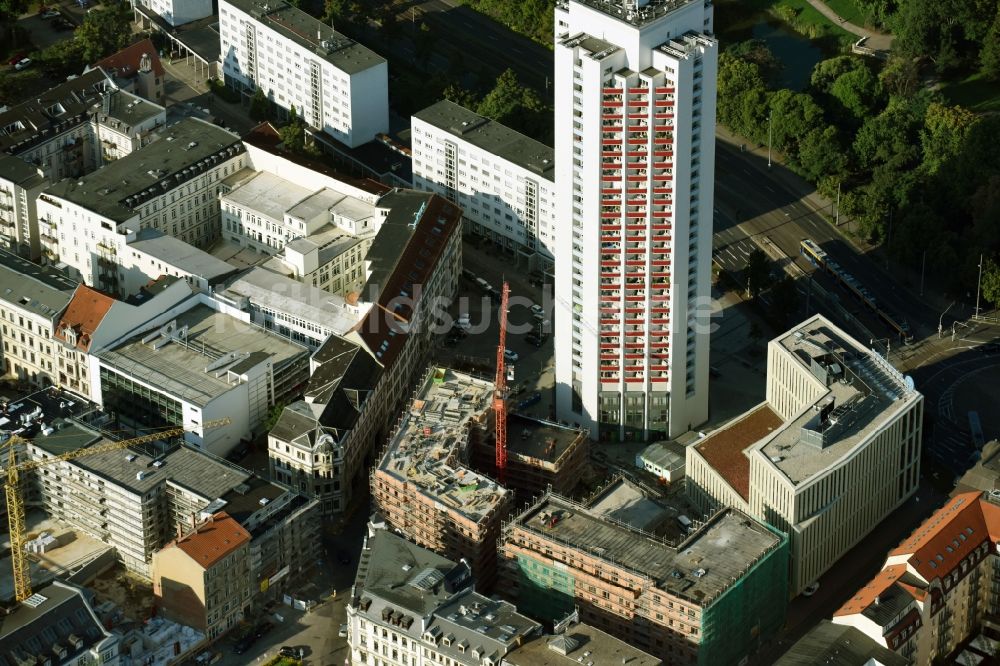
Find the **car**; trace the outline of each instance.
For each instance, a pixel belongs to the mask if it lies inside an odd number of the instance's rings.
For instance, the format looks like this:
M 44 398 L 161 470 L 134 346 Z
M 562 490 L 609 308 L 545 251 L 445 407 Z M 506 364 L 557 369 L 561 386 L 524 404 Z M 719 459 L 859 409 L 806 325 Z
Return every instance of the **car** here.
M 11 58 L 7 63 L 11 66 L 16 66 L 19 62 L 27 57 L 27 52 L 21 52 Z
M 338 550 L 336 554 L 337 559 L 340 563 L 345 565 L 350 564 L 352 560 L 352 556 L 348 551 L 344 550 Z
M 24 58 L 15 64 L 15 70 L 20 71 L 26 69 L 32 65 L 32 60 L 29 58 Z
M 57 9 L 51 8 L 45 10 L 40 13 L 40 17 L 44 20 L 59 17 L 61 14 Z
M 258 639 L 258 637 L 250 633 L 249 635 L 245 636 L 237 641 L 233 648 L 233 652 L 236 654 L 242 654 L 248 650 L 249 650 Z
M 348 634 L 348 624 L 341 624 L 339 628 L 338 635 L 341 638 L 347 638 Z
M 812 583 L 804 588 L 802 592 L 802 596 L 809 597 L 813 596 L 820 588 L 820 583 L 817 581 Z
M 279 650 L 279 656 L 283 657 L 296 658 L 296 659 L 301 658 L 301 649 L 288 646 L 282 646 Z
M 531 312 L 536 315 L 540 316 L 544 314 L 544 308 L 537 304 L 533 304 L 530 308 Z
M 264 621 L 255 627 L 254 635 L 256 639 L 261 638 L 274 628 L 274 624 L 268 621 Z
M 518 362 L 519 356 L 515 351 L 505 348 L 504 352 L 504 356 L 505 360 L 511 363 Z

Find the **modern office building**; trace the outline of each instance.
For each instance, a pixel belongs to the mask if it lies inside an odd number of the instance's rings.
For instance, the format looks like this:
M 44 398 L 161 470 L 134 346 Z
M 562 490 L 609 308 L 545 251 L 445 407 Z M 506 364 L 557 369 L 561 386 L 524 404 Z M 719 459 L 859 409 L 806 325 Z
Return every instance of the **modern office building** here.
M 216 455 L 224 456 L 241 443 L 260 433 L 271 407 L 301 391 L 308 377 L 308 349 L 232 316 L 215 311 L 206 297 L 197 294 L 184 304 L 145 325 L 142 331 L 127 337 L 97 353 L 91 369 L 93 399 L 112 415 L 121 428 L 143 429 L 176 426 L 193 428 L 184 434 L 187 441 Z M 229 424 L 209 429 L 199 428 L 205 422 L 229 417 Z
M 352 664 L 380 664 L 384 666 L 430 666 L 434 664 L 448 664 L 452 666 L 500 666 L 506 656 L 542 630 L 540 625 L 522 614 L 510 603 L 489 598 L 475 591 L 471 571 L 465 562 L 457 563 L 383 529 L 373 529 L 366 538 L 347 610 L 348 640 L 351 652 L 348 661 Z
M 818 314 L 768 343 L 766 401 L 726 424 L 686 450 L 687 492 L 704 513 L 722 506 L 734 506 L 790 534 L 793 596 L 816 580 L 918 489 L 924 399 L 911 383 L 875 351 L 867 348 Z
M 293 108 L 310 127 L 323 132 L 350 148 L 372 141 L 377 134 L 389 131 L 387 60 L 283 0 L 223 0 L 219 5 L 219 30 L 222 60 L 222 76 L 227 86 L 251 93 L 257 88 L 262 89 L 270 101 L 287 113 Z
M 2 344 L 2 372 L 0 376 L 38 387 L 56 384 L 56 351 L 53 336 L 60 317 L 72 298 L 77 284 L 51 268 L 43 267 L 10 252 L 0 250 L 0 321 L 0 340 Z
M 612 0 L 570 0 L 556 5 L 555 81 L 557 218 L 555 300 L 557 412 L 561 420 L 581 423 L 600 441 L 643 440 L 677 436 L 707 420 L 709 335 L 706 318 L 711 271 L 717 42 L 713 35 L 711 2 L 619 2 Z
M 211 639 L 233 627 L 242 620 L 249 608 L 254 590 L 251 586 L 249 555 L 250 534 L 234 519 L 223 511 L 210 516 L 191 531 L 171 542 L 153 555 L 152 568 L 153 593 L 156 605 L 168 618 L 195 627 Z
M 497 590 L 538 619 L 558 620 L 577 608 L 581 620 L 671 664 L 730 664 L 748 658 L 784 624 L 787 595 L 788 537 L 732 509 L 722 510 L 680 542 L 672 543 L 563 497 L 548 493 L 504 525 L 500 546 L 501 582 Z
M 46 263 L 58 265 L 67 273 L 105 292 L 127 296 L 158 275 L 148 275 L 133 267 L 143 265 L 128 246 L 140 238 L 140 232 L 149 229 L 157 230 L 199 248 L 208 247 L 219 235 L 219 196 L 224 178 L 244 168 L 247 159 L 241 142 L 237 136 L 210 123 L 194 118 L 185 118 L 163 131 L 160 139 L 92 173 L 55 183 L 38 196 L 38 213 L 43 259 Z
M 84 589 L 65 582 L 57 580 L 39 590 L 25 603 L 19 604 L 6 615 L 0 627 L 0 664 L 58 664 L 62 666 L 85 666 L 89 664 L 100 664 L 104 666 L 119 666 L 122 662 L 122 637 L 116 632 L 108 631 L 98 617 Z
M 14 156 L 0 154 L 0 247 L 23 257 L 36 259 L 40 253 L 37 223 L 36 197 L 49 184 L 40 168 Z
M 1000 609 L 1000 600 L 996 592 L 1000 579 L 1000 499 L 992 493 L 968 492 L 953 497 L 890 553 L 881 571 L 834 614 L 832 622 L 855 628 L 880 645 L 900 655 L 913 664 L 946 663 L 951 661 L 949 655 L 980 629 L 985 622 L 994 628 Z
M 434 192 L 459 205 L 463 211 L 465 233 L 486 239 L 518 257 L 518 265 L 529 269 L 549 270 L 553 267 L 556 232 L 556 216 L 555 165 L 551 148 L 495 121 L 481 116 L 449 100 L 443 100 L 413 115 L 411 123 L 413 174 L 413 186 L 417 189 Z

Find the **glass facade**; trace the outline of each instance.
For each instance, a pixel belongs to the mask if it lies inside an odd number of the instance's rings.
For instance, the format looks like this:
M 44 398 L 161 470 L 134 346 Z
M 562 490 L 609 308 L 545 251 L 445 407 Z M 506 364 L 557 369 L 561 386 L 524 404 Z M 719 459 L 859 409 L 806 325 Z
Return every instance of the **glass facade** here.
M 182 407 L 179 401 L 149 388 L 102 366 L 100 370 L 100 381 L 104 407 L 115 415 L 118 420 L 124 419 L 132 424 L 149 429 L 183 425 Z

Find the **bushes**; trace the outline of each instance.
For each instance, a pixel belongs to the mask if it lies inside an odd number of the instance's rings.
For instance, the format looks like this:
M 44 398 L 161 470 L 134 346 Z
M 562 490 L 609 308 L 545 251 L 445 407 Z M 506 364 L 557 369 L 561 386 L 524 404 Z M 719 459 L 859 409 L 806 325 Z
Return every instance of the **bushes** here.
M 216 79 L 208 79 L 206 82 L 212 92 L 226 102 L 235 103 L 240 102 L 240 94 Z

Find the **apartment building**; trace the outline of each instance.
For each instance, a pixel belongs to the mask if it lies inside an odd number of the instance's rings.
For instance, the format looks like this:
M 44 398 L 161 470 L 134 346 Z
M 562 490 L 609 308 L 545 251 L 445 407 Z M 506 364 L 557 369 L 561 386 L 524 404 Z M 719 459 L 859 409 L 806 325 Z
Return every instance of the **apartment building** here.
M 474 448 L 478 439 L 491 439 L 493 386 L 492 382 L 438 367 L 428 373 L 401 419 L 372 475 L 371 488 L 374 504 L 388 524 L 418 544 L 451 559 L 463 559 L 468 562 L 480 585 L 489 591 L 496 579 L 496 547 L 502 521 L 512 508 L 514 493 L 467 466 L 468 450 Z
M 787 595 L 788 537 L 732 509 L 722 510 L 679 543 L 671 543 L 560 496 L 546 493 L 522 513 L 505 523 L 499 549 L 501 576 L 499 592 L 539 619 L 557 620 L 577 608 L 581 620 L 671 664 L 728 664 L 747 659 L 784 624 Z
M 0 284 L 3 288 L 0 298 L 0 338 L 2 342 L 3 376 L 31 386 L 44 387 L 56 383 L 56 352 L 53 340 L 53 334 L 60 317 L 72 297 L 77 284 L 50 268 L 42 267 L 7 251 L 0 250 Z
M 518 612 L 511 603 L 492 599 L 476 592 L 468 565 L 464 562 L 456 563 L 383 529 L 374 529 L 366 538 L 347 610 L 349 662 L 353 664 L 381 664 L 385 666 L 427 666 L 444 663 L 454 666 L 500 666 L 504 658 L 530 638 L 541 632 L 541 625 Z
M 187 445 L 170 445 L 86 455 L 32 472 L 28 486 L 30 502 L 52 516 L 114 547 L 119 558 L 130 571 L 148 578 L 153 555 L 179 532 L 187 534 L 200 519 L 225 509 L 251 536 L 248 576 L 254 592 L 272 596 L 283 591 L 290 580 L 297 580 L 317 562 L 317 504 L 289 488 L 254 476 L 250 472 Z M 36 459 L 101 445 L 109 441 L 99 430 L 58 414 L 50 407 L 42 411 L 51 431 L 41 433 L 28 447 L 27 456 Z
M 102 69 L 97 68 L 56 86 L 0 113 L 0 151 L 19 158 L 41 169 L 45 178 L 54 183 L 64 178 L 76 178 L 149 143 L 156 138 L 155 130 L 165 125 L 165 108 L 120 90 Z
M 200 294 L 145 325 L 142 331 L 119 341 L 97 353 L 91 369 L 93 399 L 104 407 L 122 428 L 148 429 L 182 425 L 189 427 L 228 417 L 230 424 L 210 429 L 191 430 L 184 434 L 187 441 L 216 455 L 224 456 L 237 446 L 260 432 L 269 411 L 274 405 L 296 394 L 304 386 L 308 376 L 308 349 L 217 310 L 211 300 Z
M 143 13 L 152 12 L 173 28 L 204 18 L 211 16 L 215 13 L 211 0 L 139 0 L 138 4 L 144 7 Z
M 346 510 L 357 495 L 363 491 L 375 436 L 384 435 L 385 395 L 379 391 L 384 370 L 365 347 L 334 334 L 311 357 L 311 374 L 303 399 L 286 407 L 268 435 L 269 466 L 271 477 L 320 502 L 325 513 L 332 514 Z
M 775 666 L 812 666 L 819 663 L 869 664 L 873 666 L 910 666 L 910 661 L 881 645 L 853 627 L 837 624 L 825 619 L 812 628 L 775 662 Z
M 0 662 L 12 664 L 46 663 L 64 666 L 85 666 L 90 663 L 105 666 L 118 666 L 123 663 L 121 653 L 121 636 L 106 629 L 95 612 L 88 593 L 82 588 L 63 581 L 56 580 L 35 592 L 28 602 L 17 604 L 5 618 L 0 629 Z
M 768 343 L 766 401 L 726 424 L 686 450 L 686 486 L 693 502 L 705 513 L 723 506 L 734 506 L 788 533 L 791 541 L 791 594 L 796 595 L 818 578 L 918 489 L 924 399 L 911 383 L 875 351 L 864 346 L 818 314 Z
M 253 591 L 250 585 L 249 566 L 249 552 L 250 534 L 234 519 L 223 511 L 211 516 L 188 534 L 181 536 L 154 554 L 152 565 L 153 592 L 156 605 L 167 617 L 196 628 L 212 639 L 237 625 L 249 609 Z
M 497 122 L 481 116 L 449 100 L 443 100 L 411 116 L 413 185 L 416 189 L 434 192 L 462 207 L 465 233 L 484 238 L 518 257 L 519 265 L 532 269 L 549 270 L 553 267 L 556 232 L 556 211 L 555 167 L 552 149 Z
M 0 154 L 0 247 L 25 258 L 37 258 L 40 252 L 38 235 L 36 199 L 38 195 L 48 184 L 41 169 L 16 157 Z
M 557 410 L 560 419 L 584 425 L 598 441 L 673 439 L 708 419 L 709 334 L 706 322 L 711 273 L 715 111 L 718 42 L 712 35 L 712 3 L 623 3 L 612 0 L 571 0 L 556 5 L 555 81 L 557 217 L 561 228 L 556 240 L 555 319 Z
M 226 302 L 236 309 L 249 314 L 251 322 L 315 351 L 332 335 L 345 336 L 357 325 L 371 306 L 362 302 L 350 303 L 343 297 L 258 266 L 241 274 L 214 293 L 216 300 Z
M 128 247 L 146 229 L 157 230 L 199 248 L 208 247 L 218 236 L 221 181 L 246 166 L 246 155 L 237 135 L 199 119 L 185 118 L 162 132 L 162 138 L 90 174 L 53 184 L 38 197 L 38 211 L 43 260 L 49 264 L 61 264 L 66 272 L 89 285 L 109 293 L 128 296 L 156 275 L 146 275 Z
M 576 666 L 587 663 L 600 664 L 621 664 L 631 666 L 662 666 L 663 660 L 641 650 L 610 634 L 585 624 L 572 622 L 570 617 L 569 621 L 558 622 L 553 634 L 536 635 L 503 657 L 500 666 Z
M 350 148 L 372 141 L 376 134 L 388 132 L 388 72 L 385 59 L 283 0 L 225 0 L 219 3 L 219 30 L 222 59 L 222 77 L 225 83 L 236 90 L 250 93 L 259 87 L 275 105 L 286 112 L 294 107 L 299 115 L 310 127 L 323 132 Z
M 95 63 L 94 67 L 101 67 L 120 90 L 126 91 L 157 104 L 164 104 L 164 90 L 165 70 L 159 57 L 158 50 L 149 38 L 134 43 Z
M 986 623 L 993 626 L 1000 609 L 996 588 L 1000 582 L 1000 558 L 997 547 L 1000 539 L 1000 500 L 994 493 L 966 492 L 953 497 L 890 553 L 881 571 L 833 614 L 833 623 L 855 628 L 877 643 L 915 664 L 944 663 L 951 661 L 953 652 L 970 638 Z

